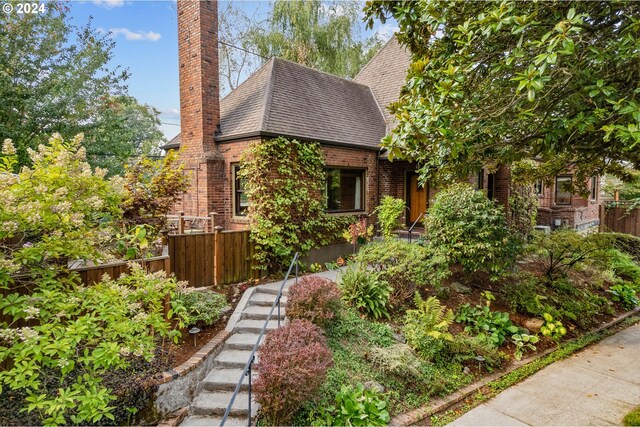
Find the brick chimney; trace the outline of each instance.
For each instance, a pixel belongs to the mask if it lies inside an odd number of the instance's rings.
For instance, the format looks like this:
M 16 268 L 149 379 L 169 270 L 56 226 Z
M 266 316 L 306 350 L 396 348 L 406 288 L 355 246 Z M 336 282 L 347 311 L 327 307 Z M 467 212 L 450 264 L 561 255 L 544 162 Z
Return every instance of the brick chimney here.
M 203 1 L 183 0 L 177 1 L 181 130 L 181 149 L 180 158 L 185 166 L 185 170 L 192 175 L 192 184 L 189 191 L 183 197 L 182 206 L 176 208 L 184 211 L 186 215 L 206 216 L 213 211 L 223 211 L 222 201 L 224 173 L 224 160 L 213 138 L 219 129 L 220 121 L 218 39 L 218 14 L 217 1 Z

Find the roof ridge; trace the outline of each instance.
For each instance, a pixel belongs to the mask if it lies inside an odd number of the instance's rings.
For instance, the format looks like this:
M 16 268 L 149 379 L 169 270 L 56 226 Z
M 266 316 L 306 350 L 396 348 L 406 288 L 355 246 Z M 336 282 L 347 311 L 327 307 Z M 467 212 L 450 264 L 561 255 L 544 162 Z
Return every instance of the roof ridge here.
M 369 86 L 359 82 L 357 82 L 352 79 L 344 78 L 328 72 L 316 69 L 312 67 L 292 61 L 282 58 L 273 56 L 272 59 L 279 61 L 285 62 L 293 65 L 308 69 L 309 70 L 327 75 L 331 77 L 351 83 L 368 88 Z
M 233 89 L 228 92 L 224 97 L 220 99 L 220 103 L 221 102 L 244 85 L 256 75 L 271 62 L 271 60 L 267 60 L 257 69 L 253 72 L 237 86 Z
M 375 55 L 364 65 L 356 75 L 353 80 L 356 80 L 363 72 L 386 47 L 396 38 L 394 33 L 390 38 L 383 46 L 379 48 Z
M 273 88 L 275 85 L 275 73 L 274 69 L 275 65 L 275 57 L 273 57 L 268 61 L 271 65 L 271 66 L 268 72 L 269 74 L 266 84 L 265 93 L 263 99 L 263 109 L 262 120 L 259 129 L 265 131 L 268 129 L 268 123 L 271 109 L 271 105 L 273 96 Z

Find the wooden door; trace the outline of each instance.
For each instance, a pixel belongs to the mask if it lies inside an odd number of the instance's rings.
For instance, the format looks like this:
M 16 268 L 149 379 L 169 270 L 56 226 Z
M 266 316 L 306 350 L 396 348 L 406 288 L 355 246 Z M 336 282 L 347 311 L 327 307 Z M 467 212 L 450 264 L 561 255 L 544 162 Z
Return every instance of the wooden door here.
M 407 185 L 408 189 L 407 194 L 407 205 L 409 208 L 408 219 L 407 221 L 410 226 L 412 224 L 417 220 L 419 216 L 427 210 L 428 190 L 427 186 L 420 186 L 418 179 L 418 174 L 414 173 L 409 173 L 407 176 Z

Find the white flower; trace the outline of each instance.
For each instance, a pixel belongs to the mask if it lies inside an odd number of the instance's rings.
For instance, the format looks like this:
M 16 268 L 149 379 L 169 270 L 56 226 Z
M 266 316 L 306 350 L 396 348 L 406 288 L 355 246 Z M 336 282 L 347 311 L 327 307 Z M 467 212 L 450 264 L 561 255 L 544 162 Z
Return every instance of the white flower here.
M 58 362 L 58 366 L 61 368 L 63 368 L 69 365 L 69 361 L 65 358 L 60 358 Z
M 119 353 L 120 355 L 125 357 L 130 355 L 131 354 L 131 350 L 127 347 L 121 347 L 119 351 Z
M 65 187 L 59 187 L 54 193 L 54 197 L 58 198 L 62 198 L 66 196 L 68 193 L 68 189 Z
M 25 309 L 25 313 L 26 315 L 25 320 L 33 319 L 34 318 L 39 314 L 40 310 L 39 308 L 33 307 L 32 306 Z
M 5 139 L 3 143 L 2 150 L 2 154 L 7 155 L 14 155 L 16 154 L 16 150 L 11 140 L 12 139 Z
M 1 226 L 0 229 L 1 230 L 5 232 L 10 232 L 8 233 L 14 232 L 18 230 L 19 224 L 15 221 L 4 221 Z
M 103 201 L 100 197 L 96 196 L 89 197 L 91 198 L 86 199 L 86 204 L 87 202 L 88 206 L 95 210 L 100 210 L 103 206 Z
M 27 327 L 23 327 L 19 329 L 18 335 L 22 341 L 26 341 L 39 335 L 37 331 L 36 332 L 33 328 Z

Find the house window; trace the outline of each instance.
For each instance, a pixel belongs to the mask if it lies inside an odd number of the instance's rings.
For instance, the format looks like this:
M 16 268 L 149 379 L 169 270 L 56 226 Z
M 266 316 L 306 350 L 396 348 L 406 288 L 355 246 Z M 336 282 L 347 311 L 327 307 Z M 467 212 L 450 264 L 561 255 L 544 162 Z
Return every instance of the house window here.
M 249 204 L 249 200 L 245 191 L 246 179 L 239 176 L 238 172 L 240 168 L 238 164 L 233 167 L 234 197 L 234 216 L 246 216 Z
M 327 211 L 332 212 L 361 211 L 364 210 L 364 170 L 346 169 L 335 169 L 325 169 L 326 179 L 326 205 Z
M 543 190 L 544 188 L 542 179 L 540 179 L 535 182 L 534 187 L 536 195 L 541 196 L 543 195 Z
M 480 169 L 477 173 L 476 180 L 476 187 L 478 190 L 482 190 L 484 186 L 484 169 Z
M 591 179 L 591 200 L 597 200 L 597 195 L 598 197 L 597 190 L 597 177 L 595 176 L 594 175 Z
M 571 199 L 572 195 L 571 191 L 572 177 L 570 176 L 556 176 L 555 197 L 555 205 L 571 205 Z

